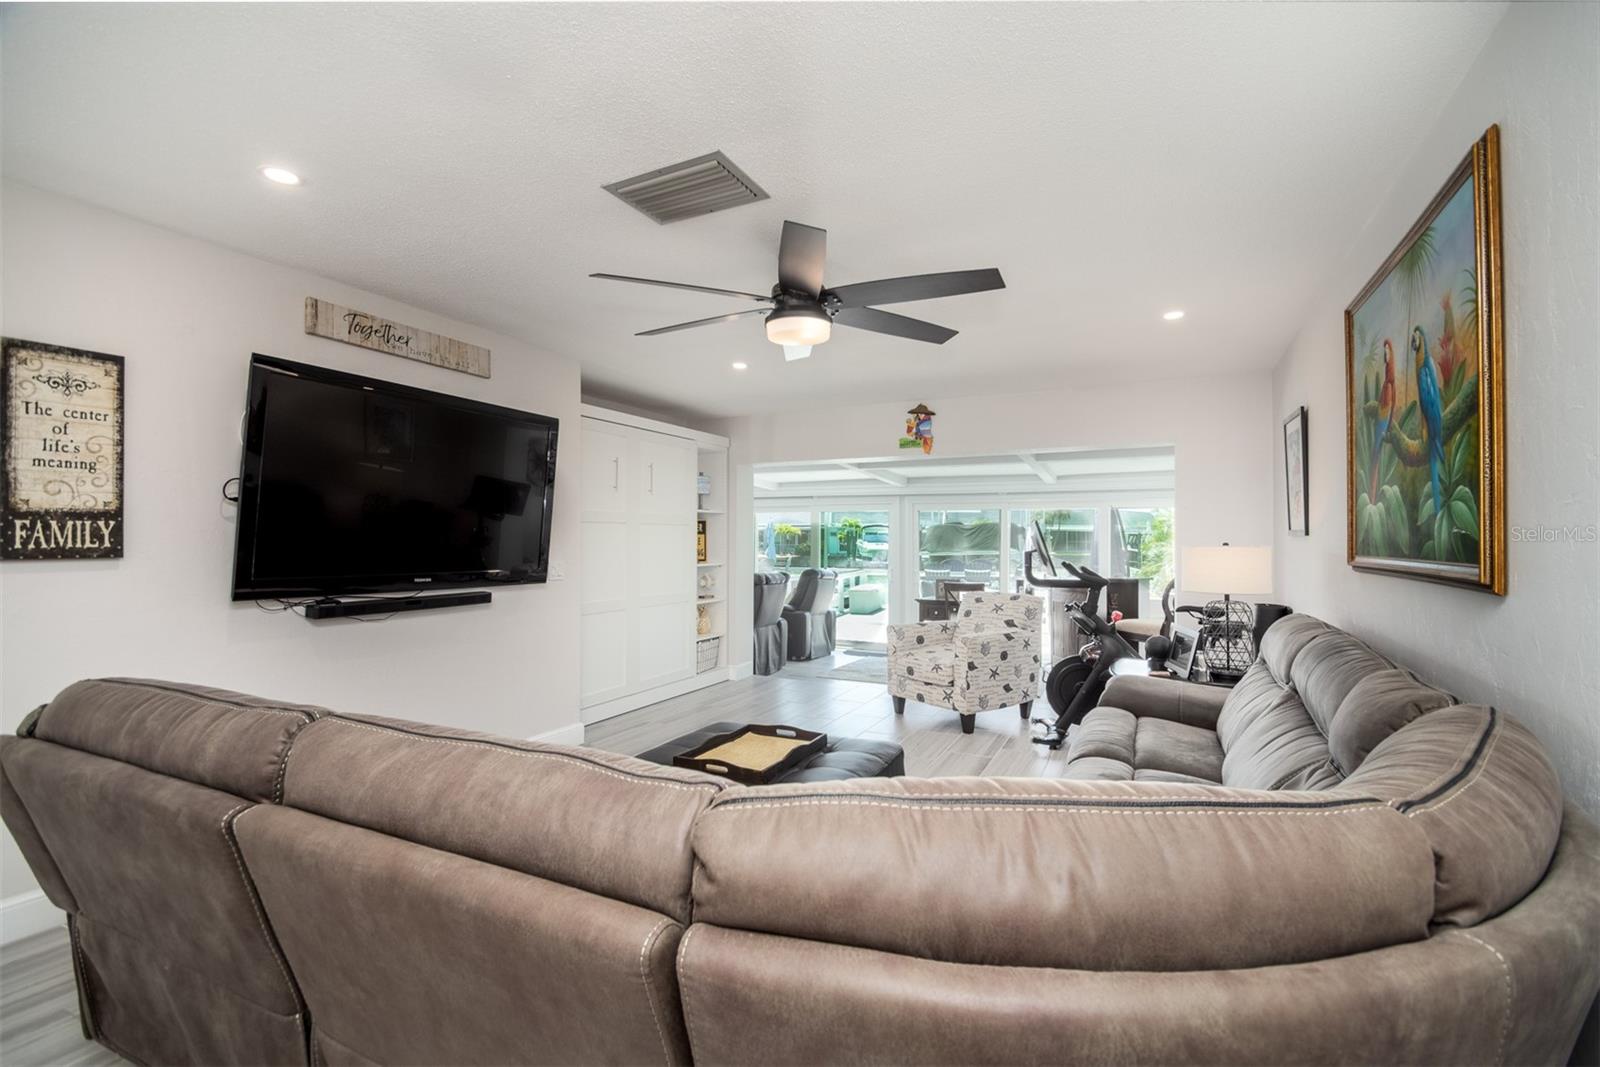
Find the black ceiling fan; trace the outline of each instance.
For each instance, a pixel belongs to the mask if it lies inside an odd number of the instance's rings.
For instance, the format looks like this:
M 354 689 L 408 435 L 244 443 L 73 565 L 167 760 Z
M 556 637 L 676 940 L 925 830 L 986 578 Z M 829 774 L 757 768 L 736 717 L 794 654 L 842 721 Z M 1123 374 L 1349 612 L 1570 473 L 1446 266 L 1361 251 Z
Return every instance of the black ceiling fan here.
M 826 247 L 826 230 L 785 220 L 778 254 L 778 280 L 768 295 L 597 272 L 592 277 L 696 291 L 750 300 L 765 306 L 643 331 L 635 336 L 651 336 L 758 315 L 766 316 L 767 339 L 784 346 L 787 358 L 801 358 L 809 353 L 810 346 L 828 341 L 833 323 L 940 345 L 957 335 L 955 330 L 878 309 L 874 305 L 906 302 L 1005 288 L 1000 272 L 994 268 L 929 274 L 864 282 L 829 288 L 822 286 Z

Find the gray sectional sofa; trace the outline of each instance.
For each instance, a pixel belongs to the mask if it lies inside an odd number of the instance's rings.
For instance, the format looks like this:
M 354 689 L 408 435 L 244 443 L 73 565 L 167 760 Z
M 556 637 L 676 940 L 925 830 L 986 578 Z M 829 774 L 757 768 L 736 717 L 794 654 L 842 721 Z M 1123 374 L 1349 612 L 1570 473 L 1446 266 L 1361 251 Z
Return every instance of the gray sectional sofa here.
M 1530 733 L 1501 711 L 1452 703 L 1337 630 L 1294 616 L 1269 631 L 1260 662 L 1231 695 L 1170 682 L 1118 680 L 1074 740 L 1069 780 L 899 778 L 752 787 L 582 748 L 527 743 L 166 683 L 114 679 L 76 683 L 0 742 L 2 814 L 51 900 L 68 913 L 85 1032 L 130 1058 L 149 1063 L 317 1064 L 436 1063 L 1563 1063 L 1600 984 L 1600 832 L 1563 803 L 1553 770 Z

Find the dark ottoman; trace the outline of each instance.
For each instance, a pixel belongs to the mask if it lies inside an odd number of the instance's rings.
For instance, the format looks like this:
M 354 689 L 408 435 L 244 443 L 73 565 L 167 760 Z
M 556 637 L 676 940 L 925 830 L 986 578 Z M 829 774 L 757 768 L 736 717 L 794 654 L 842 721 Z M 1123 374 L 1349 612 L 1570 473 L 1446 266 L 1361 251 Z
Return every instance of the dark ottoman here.
M 858 778 L 903 776 L 905 772 L 903 747 L 893 742 L 830 737 L 826 749 L 806 763 L 776 779 L 774 783 L 811 782 Z M 639 759 L 671 766 L 675 756 L 689 751 L 717 736 L 737 730 L 744 724 L 732 722 L 718 722 L 679 737 L 639 755 Z

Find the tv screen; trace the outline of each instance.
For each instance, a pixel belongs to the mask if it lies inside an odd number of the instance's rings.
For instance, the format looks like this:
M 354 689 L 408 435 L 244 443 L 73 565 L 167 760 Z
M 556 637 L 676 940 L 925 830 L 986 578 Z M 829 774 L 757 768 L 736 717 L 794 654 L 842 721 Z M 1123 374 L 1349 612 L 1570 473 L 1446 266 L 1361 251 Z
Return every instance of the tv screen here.
M 256 354 L 250 366 L 246 434 L 241 465 L 233 593 L 234 600 L 326 596 L 545 581 L 559 422 L 548 417 Z

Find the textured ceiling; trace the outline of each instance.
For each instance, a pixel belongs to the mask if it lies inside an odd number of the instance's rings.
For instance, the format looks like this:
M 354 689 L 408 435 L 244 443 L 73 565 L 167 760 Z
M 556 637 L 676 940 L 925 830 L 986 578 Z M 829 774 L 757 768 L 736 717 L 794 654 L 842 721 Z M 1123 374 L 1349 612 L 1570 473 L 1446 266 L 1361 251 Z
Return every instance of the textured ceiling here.
M 3 12 L 3 163 L 8 176 L 502 331 L 583 362 L 586 391 L 713 414 L 748 413 L 821 401 L 1005 391 L 1120 375 L 1191 375 L 1272 365 L 1285 349 L 1322 273 L 1379 199 L 1505 10 L 1499 4 L 788 4 L 10 6 Z M 894 307 L 962 331 L 943 348 L 843 329 L 807 362 L 785 364 L 756 319 L 648 339 L 634 331 L 738 309 L 726 299 L 587 279 L 597 270 L 764 291 L 773 283 L 778 228 L 786 217 L 829 229 L 829 283 L 995 265 L 1007 290 Z M 660 227 L 604 192 L 600 185 L 720 147 L 771 194 L 770 201 Z M 266 161 L 298 169 L 301 189 L 269 187 L 255 172 Z M 1178 325 L 1159 318 L 1171 306 L 1189 311 Z

